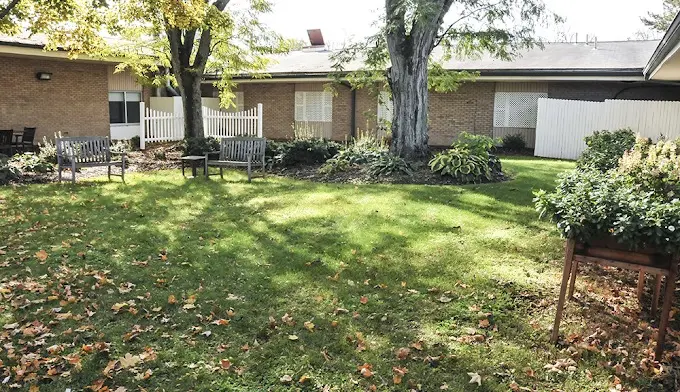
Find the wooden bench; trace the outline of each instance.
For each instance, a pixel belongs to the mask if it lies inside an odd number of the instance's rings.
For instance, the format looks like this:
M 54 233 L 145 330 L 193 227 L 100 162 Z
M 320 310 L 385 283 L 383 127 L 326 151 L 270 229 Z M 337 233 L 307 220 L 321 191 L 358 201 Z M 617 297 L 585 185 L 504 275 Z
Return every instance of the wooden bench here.
M 261 165 L 264 177 L 265 163 L 266 138 L 241 137 L 229 137 L 222 138 L 220 143 L 219 160 L 210 160 L 210 153 L 205 153 L 205 174 L 207 179 L 209 175 L 208 167 L 220 167 L 220 177 L 223 178 L 223 168 L 231 166 L 243 167 L 247 167 L 248 177 L 248 181 L 251 182 L 253 165 Z
M 112 161 L 112 154 L 110 147 L 109 137 L 91 136 L 86 137 L 64 137 L 56 139 L 58 170 L 58 176 L 59 182 L 61 182 L 63 169 L 70 168 L 72 173 L 72 182 L 75 183 L 76 170 L 79 168 L 92 167 L 108 167 L 108 177 L 110 181 L 112 174 L 111 167 L 121 167 L 121 177 L 124 183 L 126 159 L 126 153 L 117 153 L 121 156 L 121 160 Z

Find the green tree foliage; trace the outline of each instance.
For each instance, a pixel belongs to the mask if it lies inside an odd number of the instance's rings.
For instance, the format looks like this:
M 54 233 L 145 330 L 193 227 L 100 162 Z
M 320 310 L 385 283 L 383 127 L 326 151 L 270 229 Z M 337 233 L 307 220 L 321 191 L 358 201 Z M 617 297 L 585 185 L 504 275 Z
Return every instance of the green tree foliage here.
M 121 59 L 118 71 L 129 69 L 144 83 L 162 87 L 168 80 L 179 88 L 184 103 L 185 125 L 187 137 L 203 134 L 200 85 L 206 72 L 213 72 L 221 77 L 217 83 L 223 106 L 229 106 L 234 98 L 232 76 L 241 73 L 261 73 L 266 67 L 268 54 L 286 50 L 289 43 L 260 23 L 259 16 L 272 10 L 268 0 L 251 0 L 230 5 L 230 0 L 22 0 L 15 4 L 5 1 L 5 8 L 12 6 L 0 27 L 4 32 L 15 33 L 27 28 L 30 32 L 47 34 L 48 42 L 47 49 L 64 48 L 73 56 L 112 57 Z
M 680 10 L 680 0 L 663 0 L 663 11 L 659 13 L 649 12 L 645 16 L 639 18 L 646 27 L 654 31 L 665 33 Z
M 534 37 L 536 25 L 562 20 L 548 11 L 541 0 L 500 1 L 490 0 L 385 0 L 385 10 L 378 21 L 379 31 L 362 41 L 347 46 L 334 56 L 334 68 L 337 74 L 344 76 L 347 65 L 352 61 L 361 60 L 364 66 L 358 71 L 349 72 L 347 78 L 355 88 L 376 86 L 380 89 L 390 89 L 393 98 L 394 108 L 391 151 L 403 157 L 418 158 L 427 155 L 427 123 L 428 89 L 440 92 L 455 90 L 461 82 L 474 79 L 477 74 L 446 70 L 441 64 L 454 57 L 471 59 L 486 53 L 497 59 L 510 60 L 515 56 L 518 50 L 540 44 Z M 438 46 L 441 50 L 433 52 Z

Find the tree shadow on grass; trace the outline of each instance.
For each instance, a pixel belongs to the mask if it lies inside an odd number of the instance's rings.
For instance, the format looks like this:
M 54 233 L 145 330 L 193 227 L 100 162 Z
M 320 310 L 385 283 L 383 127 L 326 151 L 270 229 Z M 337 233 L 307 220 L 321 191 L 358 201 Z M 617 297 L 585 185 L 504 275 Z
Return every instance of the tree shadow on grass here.
M 152 345 L 160 356 L 152 378 L 142 385 L 187 390 L 242 388 L 281 388 L 280 376 L 310 374 L 317 382 L 353 389 L 377 383 L 387 387 L 393 366 L 408 366 L 411 379 L 424 384 L 426 390 L 438 388 L 445 381 L 454 391 L 468 388 L 467 372 L 480 371 L 492 379 L 481 390 L 504 390 L 508 380 L 491 374 L 504 372 L 501 362 L 515 361 L 540 362 L 550 353 L 532 359 L 530 347 L 549 348 L 544 344 L 534 344 L 536 336 L 523 316 L 533 297 L 516 299 L 518 293 L 532 288 L 514 287 L 485 276 L 469 279 L 477 259 L 466 254 L 464 244 L 440 253 L 419 234 L 448 241 L 459 237 L 449 222 L 429 218 L 429 212 L 412 215 L 408 212 L 389 211 L 361 199 L 387 192 L 389 200 L 416 195 L 416 200 L 430 202 L 431 193 L 395 192 L 379 186 L 352 191 L 353 187 L 281 182 L 171 181 L 157 179 L 124 186 L 94 184 L 65 188 L 44 187 L 23 195 L 27 198 L 11 207 L 31 206 L 34 212 L 22 226 L 30 228 L 39 219 L 47 229 L 22 234 L 21 240 L 30 243 L 30 252 L 71 239 L 69 224 L 79 235 L 72 246 L 58 251 L 68 255 L 64 262 L 74 268 L 87 264 L 99 269 L 110 269 L 115 284 L 130 282 L 137 285 L 132 293 L 93 293 L 92 301 L 100 305 L 91 322 L 112 342 L 112 358 Z M 464 327 L 476 327 L 479 315 L 469 307 L 480 306 L 480 312 L 492 312 L 501 329 L 497 337 L 481 344 L 465 345 L 449 340 L 465 334 Z M 235 365 L 248 367 L 243 375 L 186 370 L 188 365 L 202 361 L 214 364 L 218 358 L 230 358 Z M 85 386 L 97 379 L 107 360 L 93 360 L 84 367 L 93 371 L 75 375 L 75 382 L 59 381 L 50 386 Z M 138 300 L 141 313 L 114 315 L 109 310 L 114 303 L 133 299 L 149 291 L 149 299 Z M 350 378 L 359 379 L 355 367 L 365 362 L 373 364 L 376 377 L 351 388 Z M 409 360 L 398 361 L 393 351 L 421 339 L 426 341 L 423 352 L 413 349 Z M 126 343 L 120 339 L 134 324 L 155 328 Z M 228 327 L 215 326 L 197 316 L 225 318 L 232 307 L 236 313 Z M 182 299 L 197 294 L 196 309 L 182 310 Z M 212 332 L 208 338 L 192 331 L 193 325 Z M 295 319 L 295 325 L 288 325 L 280 319 L 287 312 Z M 30 262 L 36 276 L 46 271 L 46 267 Z M 177 295 L 180 305 L 168 305 L 168 295 Z M 361 333 L 368 349 L 361 352 L 357 332 Z M 140 383 L 121 374 L 116 382 Z M 16 232 L 10 235 L 11 247 L 19 243 Z M 50 216 L 36 213 L 45 206 L 51 210 Z M 316 324 L 311 332 L 302 325 L 306 321 Z M 329 203 L 330 208 L 320 208 L 315 203 Z M 427 292 L 435 284 L 440 285 L 437 291 Z M 456 283 L 464 278 L 468 288 Z M 85 250 L 84 260 L 75 253 Z M 17 317 L 30 317 L 18 310 Z M 146 261 L 146 267 L 132 261 Z M 499 358 L 487 358 L 491 351 Z M 10 257 L 18 258 L 13 248 Z M 161 365 L 174 362 L 177 367 Z M 441 302 L 442 296 L 453 300 Z

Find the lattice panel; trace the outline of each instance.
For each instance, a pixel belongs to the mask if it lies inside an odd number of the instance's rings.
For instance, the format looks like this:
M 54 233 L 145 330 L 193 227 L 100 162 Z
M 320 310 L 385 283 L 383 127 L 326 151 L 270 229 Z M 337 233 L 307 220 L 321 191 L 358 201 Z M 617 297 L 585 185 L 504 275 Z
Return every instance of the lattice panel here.
M 494 117 L 494 127 L 525 128 L 535 128 L 537 119 L 538 98 L 548 98 L 548 93 L 516 92 L 495 92 Z
M 377 112 L 377 117 L 379 124 L 383 124 L 392 121 L 393 115 L 393 102 L 388 92 L 381 92 L 379 98 Z
M 299 91 L 295 93 L 295 120 L 298 121 L 321 122 L 332 122 L 332 93 L 323 91 L 308 92 L 306 91 Z

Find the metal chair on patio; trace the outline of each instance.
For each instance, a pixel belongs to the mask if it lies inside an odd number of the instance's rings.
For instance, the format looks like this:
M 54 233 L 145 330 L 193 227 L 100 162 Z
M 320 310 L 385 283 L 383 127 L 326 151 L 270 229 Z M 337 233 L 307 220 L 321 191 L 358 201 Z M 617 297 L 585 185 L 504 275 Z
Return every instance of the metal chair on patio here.
M 34 139 L 35 139 L 36 127 L 25 127 L 23 133 L 16 135 L 15 136 L 14 146 L 17 150 L 22 152 L 31 151 L 31 152 L 35 151 Z
M 0 153 L 8 156 L 12 156 L 13 152 L 13 136 L 14 132 L 10 129 L 11 130 L 0 130 Z

